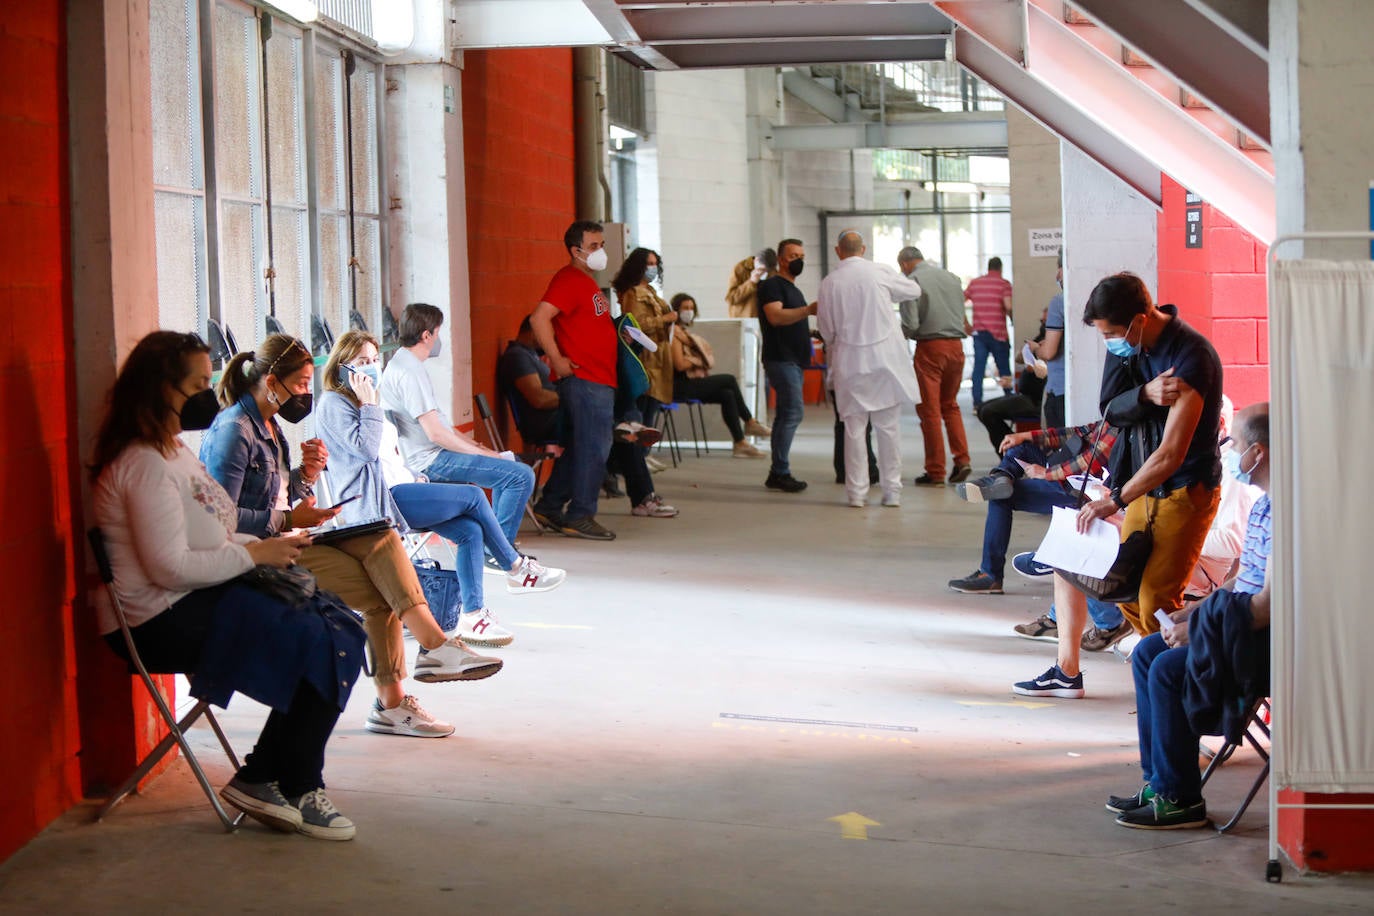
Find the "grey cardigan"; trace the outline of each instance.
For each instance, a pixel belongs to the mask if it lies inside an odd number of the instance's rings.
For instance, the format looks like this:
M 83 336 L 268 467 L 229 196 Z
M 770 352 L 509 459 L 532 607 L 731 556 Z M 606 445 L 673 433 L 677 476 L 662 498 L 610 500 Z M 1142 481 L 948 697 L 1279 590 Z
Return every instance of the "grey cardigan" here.
M 359 405 L 340 393 L 326 390 L 321 397 L 317 412 L 317 431 L 329 452 L 327 471 L 335 503 L 356 495 L 362 497 L 342 508 L 339 519 L 346 525 L 382 518 L 390 518 L 403 533 L 409 529 L 386 484 L 379 455 L 385 420 L 384 409 L 378 405 Z

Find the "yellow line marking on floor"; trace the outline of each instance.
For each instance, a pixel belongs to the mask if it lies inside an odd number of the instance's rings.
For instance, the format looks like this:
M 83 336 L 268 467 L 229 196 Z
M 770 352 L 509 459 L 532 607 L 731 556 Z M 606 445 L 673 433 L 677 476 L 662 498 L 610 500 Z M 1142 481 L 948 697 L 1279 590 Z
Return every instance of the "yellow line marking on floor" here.
M 747 732 L 760 732 L 781 735 L 794 735 L 802 737 L 827 738 L 835 738 L 851 741 L 859 741 L 870 744 L 897 744 L 910 746 L 914 743 L 909 738 L 886 734 L 873 734 L 847 731 L 798 728 L 770 725 L 760 725 L 713 721 L 711 728 Z
M 1008 707 L 1030 709 L 1051 708 L 1057 705 L 1052 703 L 1035 702 L 1022 700 L 997 702 L 987 701 L 957 701 L 959 705 L 978 707 Z
M 553 624 L 534 622 L 511 622 L 510 625 L 527 628 L 542 629 L 587 630 L 593 630 L 594 627 L 586 625 L 558 624 Z

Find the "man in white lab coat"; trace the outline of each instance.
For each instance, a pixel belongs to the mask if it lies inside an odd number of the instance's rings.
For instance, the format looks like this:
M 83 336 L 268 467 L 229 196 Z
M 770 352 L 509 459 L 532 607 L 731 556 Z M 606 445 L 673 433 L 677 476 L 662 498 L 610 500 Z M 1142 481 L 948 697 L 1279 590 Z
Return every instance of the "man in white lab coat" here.
M 883 506 L 899 507 L 901 485 L 900 414 L 903 405 L 919 401 L 919 392 L 911 358 L 894 303 L 919 297 L 920 285 L 889 267 L 865 259 L 866 244 L 857 230 L 842 231 L 835 250 L 841 262 L 820 284 L 817 313 L 819 330 L 824 340 L 837 409 L 845 424 L 845 491 L 850 507 L 864 507 L 869 489 L 865 441 L 866 426 L 871 423 L 875 433 Z

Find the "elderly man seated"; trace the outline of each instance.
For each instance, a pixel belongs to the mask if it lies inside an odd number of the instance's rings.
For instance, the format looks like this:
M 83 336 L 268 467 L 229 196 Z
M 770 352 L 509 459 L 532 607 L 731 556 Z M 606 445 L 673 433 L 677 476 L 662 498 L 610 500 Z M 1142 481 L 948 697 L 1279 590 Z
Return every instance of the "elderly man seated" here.
M 1173 625 L 1143 639 L 1132 654 L 1143 787 L 1131 796 L 1111 796 L 1106 805 L 1121 826 L 1138 829 L 1178 829 L 1202 827 L 1208 823 L 1198 764 L 1198 737 L 1205 734 L 1223 734 L 1237 740 L 1246 726 L 1252 702 L 1268 694 L 1269 594 L 1265 578 L 1271 549 L 1269 414 L 1266 402 L 1243 409 L 1236 419 L 1233 457 L 1226 460 L 1228 474 L 1243 483 L 1251 483 L 1266 491 L 1252 506 L 1237 576 L 1212 595 L 1173 614 Z

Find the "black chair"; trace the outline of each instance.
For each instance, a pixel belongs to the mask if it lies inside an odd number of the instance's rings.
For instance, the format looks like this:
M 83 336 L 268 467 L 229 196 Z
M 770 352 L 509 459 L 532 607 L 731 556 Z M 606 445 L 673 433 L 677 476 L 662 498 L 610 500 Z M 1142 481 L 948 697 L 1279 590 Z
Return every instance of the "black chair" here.
M 109 798 L 96 814 L 95 820 L 100 821 L 126 796 L 137 789 L 139 783 L 174 746 L 178 746 L 225 829 L 232 832 L 243 820 L 243 812 L 231 817 L 211 785 L 185 736 L 186 731 L 203 717 L 212 728 L 235 771 L 239 769 L 240 763 L 207 701 L 201 699 L 179 722 L 140 658 L 121 603 L 113 586 L 114 578 L 102 532 L 97 527 L 88 530 L 88 539 L 129 655 L 131 667 L 136 671 L 153 700 L 169 732 L 143 759 L 133 773 Z
M 281 321 L 274 315 L 266 315 L 265 320 L 266 334 L 287 334 L 285 328 Z
M 368 324 L 363 314 L 357 309 L 350 310 L 350 329 L 366 332 L 370 331 Z
M 207 334 L 211 361 L 217 367 L 221 367 L 225 364 L 238 352 L 236 346 L 230 343 L 230 335 L 226 333 L 226 329 L 216 319 L 207 319 Z
M 1226 741 L 1211 760 L 1202 776 L 1201 785 L 1205 786 L 1214 771 L 1228 760 L 1247 740 L 1263 761 L 1263 765 L 1245 798 L 1234 814 L 1217 832 L 1225 833 L 1234 828 L 1250 805 L 1269 775 L 1270 757 L 1268 750 L 1260 742 L 1260 735 L 1266 743 L 1270 738 L 1270 728 L 1266 721 L 1271 709 L 1268 698 L 1261 698 L 1252 705 L 1245 729 L 1240 739 L 1235 742 Z
M 327 321 L 321 315 L 311 315 L 311 332 L 314 356 L 328 356 L 334 347 L 335 337 Z

